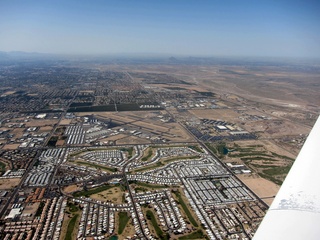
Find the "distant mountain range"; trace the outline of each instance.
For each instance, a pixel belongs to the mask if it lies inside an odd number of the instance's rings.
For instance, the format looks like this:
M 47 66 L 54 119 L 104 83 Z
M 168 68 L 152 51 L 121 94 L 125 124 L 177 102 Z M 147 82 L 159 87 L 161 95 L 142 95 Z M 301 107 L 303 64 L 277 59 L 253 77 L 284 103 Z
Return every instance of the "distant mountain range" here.
M 7 52 L 3 51 L 2 51 L 0 51 L 0 57 L 1 59 L 22 58 L 28 58 L 37 57 L 52 56 L 52 54 L 43 53 L 33 52 L 14 51 Z

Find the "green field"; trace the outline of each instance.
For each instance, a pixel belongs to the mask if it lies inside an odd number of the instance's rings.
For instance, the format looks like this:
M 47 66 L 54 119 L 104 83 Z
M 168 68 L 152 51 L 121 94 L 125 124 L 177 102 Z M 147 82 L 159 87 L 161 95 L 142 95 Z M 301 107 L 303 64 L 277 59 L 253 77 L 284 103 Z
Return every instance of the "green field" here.
M 215 154 L 217 154 L 217 150 L 210 144 L 209 143 L 205 143 L 206 147 Z
M 187 146 L 190 148 L 200 153 L 204 153 L 203 152 L 199 146 L 195 145 L 196 146 L 192 145 L 191 146 Z
M 146 161 L 150 159 L 152 155 L 153 151 L 152 152 L 152 148 L 149 148 L 148 150 L 148 154 L 141 159 L 141 161 Z
M 68 202 L 67 206 L 69 207 L 70 212 L 77 212 L 79 210 L 78 206 L 77 206 L 73 203 L 72 202 Z
M 72 236 L 73 231 L 75 227 L 75 224 L 79 215 L 80 214 L 75 214 L 70 221 L 68 225 L 67 231 L 66 234 L 65 240 L 71 240 L 73 239 Z
M 271 181 L 279 185 L 281 185 L 285 177 L 289 171 L 294 160 L 291 158 L 284 155 L 280 155 L 271 151 L 266 150 L 263 145 L 251 145 L 247 147 L 241 147 L 234 143 L 232 153 L 227 153 L 229 158 L 234 158 L 241 159 L 246 165 L 252 169 L 262 177 Z M 285 166 L 280 166 L 276 163 L 280 163 Z
M 162 166 L 163 166 L 165 165 L 160 162 L 157 162 L 157 163 L 149 165 L 149 166 L 142 168 L 140 168 L 134 171 L 139 172 L 149 170 Z
M 43 209 L 45 205 L 45 202 L 41 201 L 35 215 L 35 217 L 37 217 L 41 216 Z
M 124 230 L 126 226 L 130 219 L 130 217 L 129 217 L 127 212 L 119 212 L 118 217 L 119 215 L 119 224 L 118 233 L 119 235 L 122 234 L 122 233 Z
M 183 157 L 177 157 L 169 158 L 165 160 L 163 160 L 160 162 L 167 163 L 168 163 L 179 160 L 189 160 L 189 159 L 191 160 L 200 159 L 200 156 L 187 156 Z
M 0 175 L 4 174 L 5 170 L 6 164 L 5 164 L 2 162 L 0 162 Z
M 151 210 L 147 210 L 146 215 L 147 219 L 150 220 L 156 232 L 156 233 L 160 239 L 168 240 L 169 238 L 169 236 L 163 232 L 159 226 L 153 213 Z
M 118 150 L 125 152 L 129 153 L 128 154 L 127 158 L 130 159 L 131 158 L 133 154 L 133 149 L 134 151 L 133 147 L 129 147 L 127 148 L 121 148 Z
M 180 192 L 174 192 L 174 193 L 178 199 L 178 203 L 180 204 L 183 209 L 189 220 L 192 224 L 194 227 L 198 227 L 199 226 L 189 210 L 187 206 L 183 200 L 181 195 Z
M 75 197 L 85 196 L 89 196 L 103 191 L 107 190 L 116 186 L 120 186 L 116 184 L 117 185 L 105 185 L 94 188 L 91 189 L 86 191 L 85 190 L 78 192 L 76 192 L 72 195 Z

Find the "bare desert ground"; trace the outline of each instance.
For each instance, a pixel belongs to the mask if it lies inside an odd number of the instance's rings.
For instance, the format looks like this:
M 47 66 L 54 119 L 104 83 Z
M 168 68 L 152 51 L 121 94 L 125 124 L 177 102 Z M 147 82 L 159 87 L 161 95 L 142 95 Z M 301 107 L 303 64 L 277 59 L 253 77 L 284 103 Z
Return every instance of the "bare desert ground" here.
M 279 186 L 274 183 L 270 181 L 255 175 L 247 175 L 241 174 L 243 175 L 238 175 L 238 178 L 246 185 L 266 203 L 270 206 L 275 196 L 280 188 L 280 186 Z

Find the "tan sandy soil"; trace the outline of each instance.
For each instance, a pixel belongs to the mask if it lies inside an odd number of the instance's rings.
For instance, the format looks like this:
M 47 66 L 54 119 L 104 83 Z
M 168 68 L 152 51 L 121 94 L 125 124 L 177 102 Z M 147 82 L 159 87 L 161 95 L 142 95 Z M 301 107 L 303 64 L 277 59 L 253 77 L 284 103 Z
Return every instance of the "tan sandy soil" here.
M 100 140 L 100 141 L 104 141 L 113 140 L 111 141 L 117 140 L 128 137 L 127 135 L 123 134 L 116 134 L 118 135 L 109 136 L 106 138 Z
M 90 195 L 90 198 L 100 201 L 110 201 L 116 204 L 121 204 L 122 202 L 122 198 L 123 192 L 119 187 L 115 187 L 110 189 L 109 189 L 105 191 L 100 192 L 96 194 Z
M 26 127 L 30 127 L 34 126 L 36 127 L 40 126 L 38 127 L 45 126 L 52 126 L 58 122 L 58 120 L 46 119 L 35 119 L 31 120 L 32 121 L 26 123 Z
M 65 140 L 58 140 L 56 144 L 56 146 L 63 146 L 65 142 Z
M 16 128 L 12 130 L 11 133 L 14 134 L 14 138 L 19 139 L 17 138 L 21 138 L 24 133 L 24 130 L 26 129 L 22 128 Z
M 310 128 L 308 127 L 303 126 L 287 121 L 265 120 L 263 121 L 254 121 L 250 122 L 250 121 L 245 122 L 245 125 L 243 126 L 246 130 L 250 132 L 254 132 L 261 131 L 261 135 L 265 137 L 280 137 L 286 135 L 308 134 L 310 132 Z
M 41 132 L 50 132 L 51 131 L 53 127 L 51 126 L 46 126 L 42 127 L 38 130 Z
M 140 138 L 135 136 L 132 136 L 118 140 L 117 141 L 117 145 L 134 144 L 150 144 L 150 140 L 144 138 Z
M 200 110 L 195 109 L 191 110 L 187 110 L 194 115 L 199 118 L 205 118 L 217 120 L 220 119 L 218 120 L 230 121 L 231 123 L 240 116 L 239 114 L 232 110 L 228 109 L 206 109 Z
M 60 121 L 60 125 L 69 125 L 71 123 L 72 119 L 64 119 Z
M 21 144 L 7 144 L 2 148 L 5 150 L 13 150 L 17 149 L 20 145 Z
M 23 211 L 23 214 L 35 214 L 40 204 L 40 202 L 35 202 L 37 203 L 28 204 Z
M 10 189 L 16 186 L 20 183 L 20 178 L 12 178 L 8 179 L 0 179 L 0 190 L 9 189 Z
M 66 187 L 62 190 L 67 193 L 72 193 L 81 189 L 76 185 L 70 185 Z
M 248 175 L 243 174 L 241 175 L 237 175 L 240 180 L 247 186 L 256 194 L 261 198 L 267 198 L 262 200 L 267 203 L 270 206 L 274 198 L 273 198 L 277 193 L 281 187 L 270 181 L 252 174 Z

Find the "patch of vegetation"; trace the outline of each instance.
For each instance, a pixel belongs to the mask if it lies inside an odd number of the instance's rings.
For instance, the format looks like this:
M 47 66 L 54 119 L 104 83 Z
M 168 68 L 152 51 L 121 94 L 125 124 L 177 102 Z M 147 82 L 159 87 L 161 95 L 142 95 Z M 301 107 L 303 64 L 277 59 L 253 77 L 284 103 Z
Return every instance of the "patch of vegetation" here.
M 81 161 L 77 161 L 74 163 L 81 165 L 83 165 L 96 168 L 96 169 L 100 169 L 105 170 L 112 172 L 116 172 L 119 170 L 116 168 L 107 167 L 92 163 Z
M 66 235 L 65 240 L 71 240 L 73 239 L 72 236 L 73 231 L 75 227 L 75 224 L 79 215 L 80 214 L 75 214 L 70 221 L 68 225 Z
M 156 233 L 160 239 L 168 240 L 169 239 L 169 235 L 168 234 L 164 234 L 156 220 L 156 219 L 152 211 L 151 210 L 147 210 L 146 215 L 147 219 L 150 220 L 151 220 L 151 222 L 156 232 Z
M 260 172 L 258 172 L 259 176 L 266 179 L 271 181 L 278 185 L 282 185 L 283 181 L 278 179 L 273 176 L 268 175 Z
M 253 163 L 249 164 L 259 169 L 259 168 L 262 170 L 258 171 L 259 176 L 271 181 L 278 185 L 282 185 L 283 181 L 284 180 L 278 178 L 281 178 L 288 173 L 291 167 L 291 165 L 285 166 L 279 167 L 281 166 L 267 165 L 251 164 Z
M 118 150 L 128 152 L 128 156 L 127 156 L 129 160 L 132 156 L 133 151 L 133 147 L 128 147 L 130 148 L 121 148 Z
M 277 167 L 273 167 L 269 169 L 263 170 L 263 173 L 269 175 L 278 175 L 287 174 L 291 168 L 291 166 L 285 166 L 281 167 L 275 166 Z
M 282 159 L 291 160 L 289 161 L 294 161 L 295 159 L 282 155 L 277 154 L 273 152 L 271 152 L 272 155 Z
M 43 202 L 40 202 L 39 206 L 35 215 L 35 217 L 39 217 L 42 213 L 43 209 L 45 205 L 45 202 L 41 201 Z
M 215 154 L 217 154 L 217 150 L 213 147 L 215 146 L 213 146 L 209 143 L 205 143 L 205 144 L 209 150 L 213 152 Z
M 200 153 L 203 153 L 202 149 L 198 146 L 196 145 L 190 145 L 192 146 L 187 146 L 190 148 Z
M 157 163 L 149 165 L 150 166 L 146 167 L 135 170 L 135 172 L 139 172 L 148 170 L 156 168 L 162 166 L 163 166 L 165 165 L 160 162 L 157 162 Z
M 93 102 L 74 102 L 69 106 L 72 108 L 81 107 L 92 106 Z
M 69 207 L 70 212 L 77 212 L 79 210 L 78 206 L 77 206 L 73 203 L 72 202 L 68 202 L 67 206 Z
M 198 227 L 198 225 L 196 221 L 189 210 L 186 204 L 183 200 L 181 195 L 180 192 L 176 191 L 174 193 L 178 199 L 179 204 L 180 204 L 187 216 L 189 220 L 189 222 L 191 222 L 194 227 Z
M 199 230 L 196 231 L 191 233 L 191 234 L 185 236 L 179 237 L 179 240 L 183 240 L 196 239 L 208 239 L 206 235 L 204 235 L 203 231 L 199 229 Z
M 88 149 L 82 149 L 84 150 L 74 152 L 69 154 L 68 158 L 73 157 L 74 157 L 80 154 L 88 151 Z
M 240 158 L 241 160 L 246 161 L 261 160 L 272 161 L 276 161 L 275 159 L 262 157 L 258 156 L 254 157 L 250 157 L 244 158 L 245 157 Z
M 135 190 L 137 192 L 144 192 L 148 191 L 148 189 L 140 187 L 136 187 Z
M 241 152 L 250 152 L 251 153 L 252 151 L 253 153 L 255 148 L 251 147 L 246 147 L 244 148 L 237 148 L 236 151 Z
M 161 185 L 150 184 L 141 182 L 136 182 L 135 184 L 139 186 L 151 188 L 167 188 L 167 186 Z
M 181 160 L 194 159 L 200 159 L 200 156 L 187 156 L 185 157 L 175 157 L 164 160 L 161 162 L 167 163 L 172 162 L 177 160 Z
M 216 95 L 214 93 L 210 92 L 209 92 L 195 91 L 202 95 L 208 97 L 213 97 Z
M 55 147 L 58 140 L 58 136 L 52 136 L 49 141 L 48 140 L 47 146 L 51 147 Z
M 127 191 L 128 189 L 127 185 L 125 183 L 121 183 L 123 184 L 120 184 L 120 187 L 122 191 Z
M 249 145 L 246 147 L 252 147 L 256 148 L 261 147 L 265 147 L 262 145 L 259 144 L 255 145 Z
M 105 185 L 90 189 L 91 190 L 85 190 L 78 192 L 73 193 L 73 196 L 76 197 L 85 196 L 89 196 L 103 191 L 107 190 L 116 186 L 119 186 L 119 184 L 115 184 L 117 185 Z
M 146 161 L 150 159 L 152 155 L 153 152 L 151 147 L 150 149 L 149 147 L 148 154 L 141 159 L 141 161 Z
M 230 154 L 227 156 L 231 157 L 240 158 L 242 157 L 259 156 L 271 157 L 272 158 L 273 156 L 266 154 L 264 153 L 266 152 L 256 151 L 252 151 L 250 152 L 246 152 L 238 153 Z M 237 151 L 239 151 L 238 148 Z
M 119 215 L 119 224 L 118 233 L 119 235 L 122 234 L 126 226 L 130 219 L 130 218 L 127 213 L 128 212 L 119 212 L 118 217 Z
M 5 164 L 2 162 L 0 162 L 0 175 L 4 174 L 5 170 L 6 164 Z
M 225 144 L 226 143 L 220 143 L 219 145 L 218 143 L 217 149 L 221 157 L 222 156 L 227 155 L 229 151 L 228 150 Z

